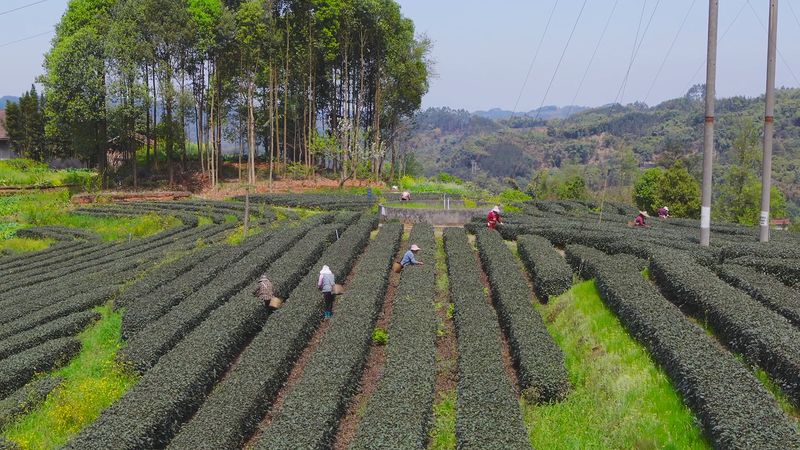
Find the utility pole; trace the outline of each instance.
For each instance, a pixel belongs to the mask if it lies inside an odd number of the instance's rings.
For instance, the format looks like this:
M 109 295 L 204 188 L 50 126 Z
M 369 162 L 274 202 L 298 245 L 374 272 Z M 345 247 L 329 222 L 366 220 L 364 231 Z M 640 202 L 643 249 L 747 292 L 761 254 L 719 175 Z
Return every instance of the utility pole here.
M 705 90 L 705 117 L 704 140 L 703 175 L 702 191 L 700 236 L 700 245 L 708 247 L 710 243 L 711 195 L 714 145 L 714 119 L 717 37 L 718 9 L 718 0 L 709 0 L 708 33 L 707 62 L 707 72 Z
M 774 95 L 777 25 L 777 18 L 778 0 L 770 0 L 767 65 L 766 100 L 764 123 L 763 155 L 762 164 L 762 179 L 760 225 L 760 241 L 766 243 L 769 239 L 769 222 L 771 179 L 771 163 L 773 144 L 774 114 Z

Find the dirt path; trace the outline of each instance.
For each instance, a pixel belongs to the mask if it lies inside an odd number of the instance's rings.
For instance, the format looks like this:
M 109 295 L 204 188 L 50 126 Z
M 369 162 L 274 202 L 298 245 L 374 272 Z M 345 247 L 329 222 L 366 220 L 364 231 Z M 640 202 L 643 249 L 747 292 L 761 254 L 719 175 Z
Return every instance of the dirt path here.
M 512 359 L 507 334 L 501 323 L 502 356 L 505 370 L 511 381 L 516 394 L 518 398 L 521 392 L 519 382 L 518 375 Z M 484 290 L 487 294 L 487 302 L 495 311 L 499 320 L 499 313 L 494 299 L 492 293 L 488 277 L 482 266 L 477 249 L 475 249 L 474 254 L 476 259 L 476 263 L 480 272 L 481 282 L 484 286 Z

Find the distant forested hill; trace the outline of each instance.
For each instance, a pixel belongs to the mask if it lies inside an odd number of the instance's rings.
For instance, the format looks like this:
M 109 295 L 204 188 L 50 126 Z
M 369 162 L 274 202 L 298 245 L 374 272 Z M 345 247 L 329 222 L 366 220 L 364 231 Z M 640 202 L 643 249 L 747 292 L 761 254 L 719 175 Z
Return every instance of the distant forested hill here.
M 428 176 L 444 170 L 465 179 L 492 180 L 506 180 L 510 177 L 523 187 L 538 169 L 575 165 L 582 166 L 590 187 L 602 187 L 604 183 L 626 178 L 625 172 L 638 167 L 668 166 L 680 159 L 698 179 L 701 168 L 704 114 L 703 86 L 696 86 L 683 97 L 669 100 L 652 107 L 639 103 L 624 105 L 615 104 L 581 111 L 564 119 L 535 120 L 531 117 L 514 118 L 510 124 L 507 120 L 491 120 L 481 115 L 444 108 L 426 110 L 416 116 L 408 145 Z M 773 179 L 781 190 L 796 204 L 800 201 L 800 89 L 782 89 L 776 91 L 775 130 L 773 168 Z M 747 145 L 760 147 L 764 108 L 764 98 L 731 97 L 717 100 L 715 176 L 730 165 L 735 141 L 744 139 L 742 130 L 751 130 Z

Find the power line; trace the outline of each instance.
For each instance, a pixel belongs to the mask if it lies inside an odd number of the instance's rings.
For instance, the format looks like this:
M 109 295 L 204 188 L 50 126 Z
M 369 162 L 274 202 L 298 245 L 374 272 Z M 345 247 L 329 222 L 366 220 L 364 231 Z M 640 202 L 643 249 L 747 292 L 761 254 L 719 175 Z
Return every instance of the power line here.
M 19 7 L 4 11 L 0 12 L 0 16 L 8 14 L 17 11 L 48 1 L 49 0 L 40 0 L 35 2 L 24 5 Z
M 776 49 L 779 57 L 780 57 L 781 61 L 786 68 L 794 79 L 796 84 L 800 87 L 800 81 L 791 68 L 785 59 L 780 49 Z M 757 12 L 750 2 L 750 0 L 747 0 L 747 4 L 750 8 L 753 14 L 761 26 L 764 31 L 768 31 L 767 27 L 765 26 Z
M 615 2 L 609 15 L 599 38 L 596 44 L 590 59 L 585 69 L 585 70 L 570 104 L 568 107 L 574 106 L 578 95 L 586 78 L 590 68 L 595 58 L 600 45 L 604 37 L 609 26 L 610 22 L 618 4 L 619 0 L 615 0 Z
M 49 34 L 53 33 L 55 32 L 51 30 L 51 31 L 44 32 L 33 35 L 23 38 L 8 42 L 0 44 L 0 48 L 2 48 L 14 44 L 32 39 Z
M 574 24 L 573 25 L 571 32 L 562 52 L 559 60 L 543 97 L 540 105 L 535 116 L 534 121 L 538 119 L 542 108 L 556 76 L 564 57 L 578 24 L 586 5 L 588 0 L 584 0 L 581 8 Z
M 743 2 L 740 8 L 737 12 L 732 21 L 728 24 L 726 28 L 718 40 L 723 40 L 728 33 L 736 22 L 747 5 L 749 1 L 745 0 L 747 1 Z M 697 69 L 696 69 L 691 77 L 689 82 L 684 90 L 686 93 L 690 89 L 696 77 L 700 71 L 706 64 L 705 57 L 698 65 Z
M 631 61 L 627 72 L 620 89 L 618 93 L 618 98 L 614 100 L 616 104 L 617 100 L 621 101 L 629 78 L 629 74 L 636 57 L 640 50 L 653 19 L 661 0 L 658 0 L 648 20 L 648 22 L 642 34 L 641 41 L 640 39 L 634 55 Z
M 798 25 L 799 28 L 800 26 L 800 20 L 796 14 L 792 6 L 791 2 L 787 2 L 788 5 L 792 15 L 794 17 L 795 21 Z
M 626 73 L 623 79 L 623 84 L 627 79 L 628 75 L 630 71 L 634 59 L 642 23 L 644 15 L 646 8 L 647 0 L 644 0 L 641 12 L 633 45 L 629 64 L 626 70 Z M 616 103 L 619 98 L 620 93 L 622 89 L 622 84 L 615 98 L 614 103 Z
M 521 89 L 514 105 L 511 116 L 508 123 L 510 123 L 516 113 L 519 102 L 523 94 L 529 78 L 531 72 L 540 51 L 541 46 L 549 28 L 552 19 L 557 6 L 560 0 L 556 0 L 556 1 L 550 13 L 545 27 L 538 44 L 533 57 L 530 64 L 527 72 Z
M 645 97 L 644 101 L 646 104 L 650 94 L 659 77 L 668 58 L 672 51 L 677 39 L 682 31 L 689 16 L 697 0 L 693 0 L 689 7 L 684 17 L 682 22 L 671 43 L 667 52 L 664 57 L 654 78 L 649 88 Z

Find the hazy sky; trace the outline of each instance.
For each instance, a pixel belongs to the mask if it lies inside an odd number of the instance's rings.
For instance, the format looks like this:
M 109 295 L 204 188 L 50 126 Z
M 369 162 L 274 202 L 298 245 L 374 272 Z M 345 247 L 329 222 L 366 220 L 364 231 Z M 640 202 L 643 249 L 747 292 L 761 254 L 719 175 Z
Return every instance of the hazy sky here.
M 519 96 L 518 111 L 530 110 L 542 104 L 568 105 L 577 94 L 575 104 L 595 106 L 613 102 L 645 101 L 651 105 L 663 100 L 683 95 L 690 85 L 704 82 L 708 0 L 619 0 L 593 62 L 586 73 L 587 66 L 616 0 L 499 0 L 492 2 L 472 0 L 398 0 L 405 15 L 414 20 L 418 33 L 425 33 L 432 41 L 436 75 L 422 106 L 445 106 L 475 110 L 496 107 L 512 110 Z M 765 83 L 768 0 L 720 0 L 717 96 L 745 95 L 756 96 L 763 93 Z M 0 59 L 3 69 L 0 78 L 0 95 L 18 95 L 29 87 L 34 78 L 41 73 L 42 56 L 48 49 L 52 33 L 15 43 L 9 42 L 52 31 L 69 0 L 48 0 L 17 11 L 4 13 L 38 0 L 0 0 Z M 800 86 L 800 1 L 785 0 L 780 3 L 778 34 L 777 86 Z M 554 4 L 555 12 L 525 88 L 520 92 Z M 624 90 L 620 90 L 631 60 L 638 28 L 641 43 Z M 553 75 L 583 4 L 584 9 L 557 73 Z M 677 37 L 663 67 L 658 71 L 677 33 Z M 547 97 L 543 99 L 551 79 L 554 80 Z M 578 86 L 585 72 L 587 77 L 580 90 Z M 678 35 L 684 16 L 686 21 Z

